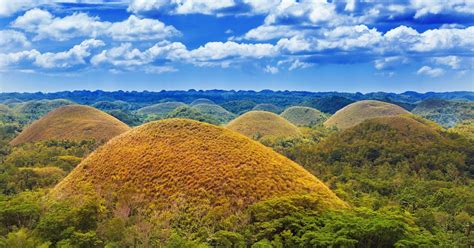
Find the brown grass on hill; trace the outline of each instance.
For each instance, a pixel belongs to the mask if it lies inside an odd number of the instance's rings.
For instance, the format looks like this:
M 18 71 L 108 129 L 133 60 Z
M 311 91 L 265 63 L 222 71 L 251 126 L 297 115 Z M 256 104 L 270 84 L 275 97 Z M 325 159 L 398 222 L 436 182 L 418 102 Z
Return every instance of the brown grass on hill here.
M 129 130 L 130 128 L 125 124 L 109 114 L 88 106 L 75 105 L 71 105 L 58 108 L 50 112 L 40 119 L 34 122 L 20 133 L 17 137 L 9 143 L 13 145 L 44 140 L 89 140 L 93 139 L 100 142 L 109 140 L 109 139 Z
M 366 100 L 362 101 L 356 102 L 345 107 L 338 111 L 323 124 L 327 127 L 335 126 L 339 129 L 345 129 L 356 125 L 366 120 L 373 118 L 387 116 L 395 116 L 399 115 L 410 114 L 409 112 L 398 106 L 393 104 L 374 100 Z
M 253 203 L 274 197 L 298 194 L 316 194 L 326 207 L 342 207 L 346 204 L 315 177 L 300 166 L 270 149 L 237 133 L 224 128 L 191 120 L 177 119 L 169 119 L 145 124 L 113 139 L 90 155 L 51 191 L 53 198 L 61 198 L 76 195 L 82 185 L 92 185 L 103 198 L 112 193 L 118 197 L 130 191 L 140 193 L 145 201 L 142 207 L 154 206 L 159 209 L 171 208 L 177 202 L 206 202 L 211 206 L 228 206 L 232 208 L 241 209 Z
M 301 135 L 301 134 L 298 128 L 287 120 L 280 116 L 270 112 L 262 111 L 251 111 L 246 113 L 231 121 L 226 127 L 232 130 L 251 138 L 257 139 L 265 137 L 292 137 Z

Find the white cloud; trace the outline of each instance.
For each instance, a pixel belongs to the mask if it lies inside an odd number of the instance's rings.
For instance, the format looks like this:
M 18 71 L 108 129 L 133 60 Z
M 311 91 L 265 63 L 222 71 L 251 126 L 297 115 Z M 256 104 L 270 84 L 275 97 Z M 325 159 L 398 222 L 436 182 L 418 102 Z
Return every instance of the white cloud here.
M 282 0 L 277 7 L 272 10 L 265 20 L 265 24 L 275 24 L 290 19 L 298 19 L 300 24 L 309 23 L 314 24 L 323 23 L 331 21 L 335 24 L 337 17 L 336 9 L 334 4 L 327 2 L 327 0 L 303 0 L 299 1 L 293 0 Z
M 0 30 L 0 51 L 9 51 L 23 49 L 30 46 L 31 45 L 27 38 L 23 33 L 12 30 Z
M 180 14 L 191 14 L 195 13 L 204 14 L 213 14 L 219 10 L 230 7 L 234 6 L 235 2 L 232 0 L 221 0 L 217 1 L 213 0 L 132 0 L 129 6 L 129 11 L 134 12 L 143 12 L 155 10 L 170 10 L 171 13 Z
M 168 26 L 156 19 L 142 19 L 132 15 L 126 20 L 114 23 L 108 22 L 103 22 L 97 17 L 92 17 L 85 13 L 75 13 L 71 15 L 63 17 L 55 17 L 46 10 L 36 9 L 27 11 L 23 16 L 18 17 L 12 24 L 12 27 L 24 30 L 36 34 L 35 40 L 48 39 L 63 41 L 76 37 L 89 37 L 94 38 L 100 36 L 108 36 L 115 40 L 125 41 L 146 40 L 157 40 L 181 34 L 172 26 Z
M 437 57 L 433 58 L 433 62 L 440 65 L 443 65 L 451 67 L 453 69 L 460 69 L 461 67 L 461 60 L 459 57 L 455 56 L 446 56 L 444 57 Z
M 204 62 L 217 61 L 226 59 L 241 58 L 255 58 L 257 59 L 267 57 L 272 57 L 278 55 L 276 47 L 270 44 L 252 44 L 238 43 L 229 41 L 224 43 L 222 42 L 211 42 L 207 43 L 203 46 L 189 52 L 187 56 L 191 61 L 198 62 Z
M 400 65 L 400 64 L 404 64 L 408 62 L 408 60 L 406 57 L 400 56 L 392 56 L 390 57 L 389 57 L 378 59 L 374 61 L 375 67 L 377 70 L 381 70 L 392 69 Z
M 263 25 L 256 28 L 252 29 L 245 34 L 243 38 L 247 39 L 248 40 L 269 40 L 279 38 L 288 38 L 301 35 L 305 33 L 305 31 L 296 29 L 295 28 L 291 26 L 281 25 L 276 26 L 270 25 Z
M 267 65 L 264 69 L 265 72 L 268 73 L 273 74 L 277 74 L 279 71 L 280 70 L 276 67 L 272 67 L 274 66 Z
M 67 68 L 76 65 L 86 64 L 85 58 L 91 56 L 91 50 L 94 48 L 100 47 L 105 45 L 103 41 L 99 40 L 91 39 L 83 41 L 81 44 L 75 46 L 69 50 L 65 52 L 53 53 L 46 53 L 40 54 L 36 56 L 34 64 L 35 64 L 43 68 Z
M 422 66 L 417 72 L 418 75 L 425 75 L 431 77 L 438 77 L 443 75 L 444 74 L 444 70 L 440 68 L 433 68 L 429 66 Z
M 19 11 L 28 9 L 49 2 L 48 0 L 4 0 L 0 1 L 0 16 L 9 16 Z
M 297 59 L 295 60 L 294 60 L 288 69 L 290 71 L 298 69 L 302 69 L 311 67 L 313 65 L 308 63 L 302 62 L 301 61 Z
M 5 69 L 12 66 L 16 65 L 25 60 L 29 60 L 30 61 L 35 59 L 40 53 L 36 50 L 33 49 L 33 50 L 17 52 L 13 53 L 0 53 L 0 69 Z
M 454 12 L 461 13 L 470 14 L 474 13 L 474 1 L 470 0 L 415 0 L 411 0 L 411 7 L 416 10 L 415 18 L 419 18 L 429 14 L 436 14 Z

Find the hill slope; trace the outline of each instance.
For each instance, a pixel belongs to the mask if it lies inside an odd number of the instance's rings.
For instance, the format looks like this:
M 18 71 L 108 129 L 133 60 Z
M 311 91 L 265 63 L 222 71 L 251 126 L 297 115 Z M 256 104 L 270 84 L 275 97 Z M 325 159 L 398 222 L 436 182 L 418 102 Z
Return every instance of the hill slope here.
M 323 124 L 328 127 L 336 126 L 339 129 L 345 129 L 356 125 L 368 119 L 379 117 L 388 116 L 393 116 L 400 115 L 409 114 L 409 112 L 400 107 L 396 105 L 384 102 L 373 100 L 366 100 L 362 101 L 356 102 L 345 107 L 338 111 Z
M 136 111 L 139 113 L 142 114 L 166 115 L 170 113 L 176 109 L 183 106 L 187 105 L 181 102 L 165 102 L 163 103 L 156 104 L 149 106 L 147 106 Z
M 413 113 L 436 122 L 441 125 L 447 128 L 452 127 L 464 120 L 474 119 L 474 102 L 460 101 L 452 101 L 437 99 L 428 99 L 418 104 L 412 111 Z
M 146 203 L 153 203 L 162 208 L 168 208 L 178 200 L 188 202 L 206 201 L 211 206 L 225 206 L 241 208 L 258 201 L 279 196 L 310 193 L 318 195 L 325 205 L 335 207 L 345 206 L 343 202 L 321 182 L 300 166 L 270 149 L 237 133 L 221 127 L 189 120 L 177 119 L 169 119 L 145 124 L 113 139 L 88 157 L 60 183 L 55 188 L 52 193 L 54 197 L 62 197 L 76 194 L 81 185 L 89 184 L 94 186 L 99 194 L 112 191 L 121 194 L 117 189 L 142 193 Z
M 272 112 L 277 114 L 281 113 L 281 109 L 275 105 L 271 104 L 267 104 L 263 103 L 264 104 L 258 104 L 255 106 L 254 106 L 252 110 L 257 111 L 265 111 Z
M 198 99 L 197 99 L 190 103 L 191 107 L 192 106 L 200 104 L 216 104 L 213 101 L 205 98 L 200 98 Z
M 130 129 L 128 126 L 115 118 L 101 111 L 91 107 L 76 105 L 71 105 L 58 108 L 50 112 L 45 116 L 34 122 L 20 133 L 16 138 L 11 141 L 12 146 L 24 143 L 33 142 L 44 140 L 79 140 L 94 139 L 100 141 L 105 141 Z
M 327 120 L 328 116 L 329 115 L 325 114 L 318 110 L 313 108 L 300 106 L 295 106 L 287 109 L 280 115 L 295 125 L 300 126 L 312 126 L 317 125 Z
M 235 118 L 235 114 L 232 113 L 220 106 L 215 104 L 196 104 L 198 105 L 193 105 L 192 108 L 197 110 L 202 113 L 211 116 L 217 120 L 221 123 L 226 123 Z
M 275 137 L 288 137 L 297 136 L 301 134 L 297 127 L 282 117 L 270 112 L 262 111 L 250 111 L 238 117 L 229 123 L 226 127 L 232 130 L 240 133 L 246 136 L 251 138 L 258 139 L 262 137 L 266 137 L 270 136 Z

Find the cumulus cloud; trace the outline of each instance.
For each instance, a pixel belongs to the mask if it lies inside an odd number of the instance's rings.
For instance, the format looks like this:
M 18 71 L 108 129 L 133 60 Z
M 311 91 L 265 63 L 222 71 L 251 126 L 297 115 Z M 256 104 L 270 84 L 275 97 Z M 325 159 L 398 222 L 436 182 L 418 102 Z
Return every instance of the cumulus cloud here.
M 220 10 L 234 6 L 235 4 L 234 0 L 221 0 L 217 1 L 211 0 L 132 0 L 129 6 L 129 11 L 137 13 L 138 12 L 145 12 L 155 10 L 165 10 L 171 13 L 180 14 L 192 14 L 196 13 L 209 15 L 217 12 Z
M 272 74 L 276 74 L 280 71 L 279 70 L 278 68 L 273 66 L 267 65 L 264 69 L 265 72 L 268 73 Z
M 470 0 L 451 0 L 447 1 L 443 0 L 411 0 L 410 2 L 412 7 L 416 10 L 415 18 L 419 18 L 429 14 L 437 14 L 455 12 L 459 13 L 470 14 L 474 13 L 474 1 Z
M 156 40 L 178 35 L 181 33 L 172 26 L 168 26 L 156 19 L 142 19 L 133 15 L 124 21 L 111 23 L 112 22 L 102 22 L 99 17 L 92 17 L 85 13 L 75 13 L 71 15 L 63 17 L 54 17 L 49 11 L 38 9 L 33 9 L 28 11 L 23 15 L 18 17 L 11 25 L 16 28 L 32 33 L 36 34 L 34 40 L 49 39 L 63 41 L 78 37 L 89 37 L 94 38 L 100 36 L 110 37 L 115 40 L 123 41 L 146 40 Z
M 439 68 L 433 68 L 429 66 L 422 66 L 417 72 L 418 75 L 425 75 L 431 77 L 437 77 L 442 76 L 445 72 L 443 69 Z
M 451 67 L 453 69 L 460 69 L 461 65 L 461 59 L 457 56 L 447 56 L 443 57 L 437 57 L 433 58 L 433 62 L 440 65 L 443 65 Z
M 23 49 L 30 46 L 31 45 L 27 38 L 23 33 L 12 30 L 0 30 L 0 51 L 9 51 Z
M 41 68 L 48 69 L 59 68 L 63 69 L 72 67 L 78 65 L 85 65 L 89 62 L 85 60 L 90 57 L 92 50 L 105 45 L 102 40 L 89 39 L 75 46 L 67 51 L 54 53 L 52 52 L 41 53 L 35 49 L 31 50 L 12 53 L 0 54 L 0 67 L 4 68 L 24 63 L 31 63 Z

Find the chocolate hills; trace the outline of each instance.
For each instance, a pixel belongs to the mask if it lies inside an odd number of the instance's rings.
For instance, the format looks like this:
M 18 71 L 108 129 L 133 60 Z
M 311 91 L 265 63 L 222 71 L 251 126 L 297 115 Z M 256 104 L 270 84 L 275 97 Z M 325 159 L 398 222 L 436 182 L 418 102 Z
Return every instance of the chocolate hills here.
M 255 106 L 254 106 L 252 110 L 257 111 L 263 111 L 272 112 L 278 114 L 282 113 L 281 112 L 281 109 L 275 105 L 271 104 L 261 103 L 263 104 L 258 104 Z
M 328 119 L 328 115 L 323 113 L 316 109 L 308 107 L 298 106 L 292 106 L 294 107 L 287 108 L 280 116 L 286 119 L 295 125 L 300 126 L 312 126 L 317 125 L 323 122 Z
M 297 136 L 301 134 L 297 127 L 282 117 L 273 113 L 264 111 L 250 111 L 238 117 L 230 122 L 226 127 L 232 130 L 254 139 L 257 139 L 265 137 L 292 137 Z
M 186 104 L 181 102 L 163 102 L 165 103 L 160 103 L 149 106 L 144 107 L 136 111 L 141 114 L 150 114 L 162 116 L 162 115 L 166 115 L 170 113 L 176 109 L 183 106 L 186 106 Z
M 457 124 L 465 120 L 470 120 L 474 119 L 474 103 L 467 101 L 451 101 L 439 99 L 428 99 L 418 104 L 412 111 L 412 113 L 419 115 L 425 118 L 429 119 L 438 123 L 446 128 L 453 127 Z
M 311 194 L 320 198 L 322 205 L 329 207 L 342 207 L 346 205 L 337 196 L 315 177 L 300 166 L 270 149 L 229 129 L 190 120 L 178 119 L 167 119 L 148 123 L 133 129 L 111 140 L 89 156 L 52 190 L 52 197 L 61 198 L 77 195 L 83 185 L 90 185 L 103 197 L 113 194 L 119 197 L 126 192 L 134 192 L 142 195 L 144 200 L 143 209 L 152 204 L 157 209 L 168 209 L 178 201 L 182 203 L 204 202 L 211 206 L 225 206 L 235 208 L 243 208 L 248 205 L 269 198 L 299 194 Z
M 196 104 L 198 105 L 193 105 L 192 108 L 195 109 L 204 114 L 212 116 L 215 119 L 221 123 L 226 123 L 235 118 L 235 114 L 232 113 L 220 106 L 215 104 Z
M 20 133 L 17 137 L 9 143 L 15 145 L 24 143 L 35 142 L 43 140 L 89 140 L 106 141 L 113 137 L 129 130 L 128 126 L 109 114 L 88 106 L 75 105 L 71 105 L 58 108 L 50 112 L 40 119 L 34 122 Z
M 216 104 L 213 101 L 205 98 L 199 98 L 190 103 L 191 107 L 192 106 L 200 104 Z
M 356 125 L 364 121 L 372 118 L 388 116 L 395 116 L 399 115 L 410 114 L 409 112 L 400 107 L 396 105 L 384 102 L 373 100 L 366 100 L 362 101 L 356 102 L 345 107 L 338 111 L 323 124 L 327 127 L 335 126 L 339 129 L 345 129 Z

